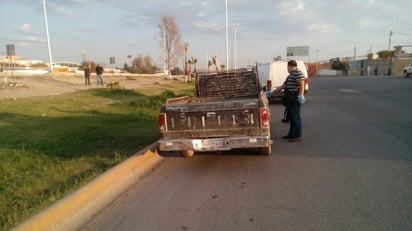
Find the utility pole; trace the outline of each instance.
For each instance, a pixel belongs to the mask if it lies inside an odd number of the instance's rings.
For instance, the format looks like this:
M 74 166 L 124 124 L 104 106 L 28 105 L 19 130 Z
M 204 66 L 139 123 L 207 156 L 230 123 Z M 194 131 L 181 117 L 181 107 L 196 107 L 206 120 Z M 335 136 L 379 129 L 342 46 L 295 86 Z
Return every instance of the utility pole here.
M 356 60 L 356 45 L 354 48 L 354 58 L 353 58 L 355 62 Z
M 319 67 L 318 58 L 318 49 L 316 49 L 316 75 L 317 77 L 319 72 L 318 71 Z
M 226 36 L 226 70 L 230 69 L 228 68 L 229 62 L 229 53 L 228 36 L 228 19 L 227 0 L 225 2 L 225 13 L 226 17 L 225 15 L 226 29 L 226 34 L 225 32 Z
M 45 19 L 46 34 L 47 38 L 48 48 L 49 57 L 50 67 L 50 72 L 53 72 L 53 66 L 51 50 L 49 34 L 48 27 L 47 15 L 46 10 L 46 4 L 45 0 L 43 0 L 44 15 Z
M 163 30 L 163 75 L 165 75 L 166 63 L 166 41 L 165 28 L 164 24 L 162 24 Z M 169 76 L 169 73 L 168 74 Z
M 185 44 L 184 42 L 184 70 L 185 82 L 187 82 L 188 74 L 188 66 L 187 68 L 188 64 L 187 53 L 189 45 L 190 44 L 186 42 Z
M 237 28 L 239 24 L 234 24 L 234 70 L 236 70 L 237 66 Z
M 92 47 L 87 47 L 88 52 L 87 53 L 87 58 L 88 66 L 91 70 L 90 52 L 91 48 Z
M 390 51 L 391 39 L 392 35 L 392 31 L 390 31 L 389 36 L 389 42 L 388 47 L 388 51 Z

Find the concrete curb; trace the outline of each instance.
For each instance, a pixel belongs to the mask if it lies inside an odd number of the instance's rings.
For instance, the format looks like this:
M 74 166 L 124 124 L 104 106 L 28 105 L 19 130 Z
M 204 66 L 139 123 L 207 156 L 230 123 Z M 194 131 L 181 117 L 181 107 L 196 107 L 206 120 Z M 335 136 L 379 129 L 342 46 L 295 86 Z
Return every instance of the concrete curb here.
M 99 211 L 106 207 L 131 186 L 140 180 L 150 170 L 163 159 L 156 151 L 157 141 L 96 178 L 91 182 L 83 186 L 32 216 L 22 223 L 11 229 L 16 231 L 72 230 L 77 230 L 92 218 Z

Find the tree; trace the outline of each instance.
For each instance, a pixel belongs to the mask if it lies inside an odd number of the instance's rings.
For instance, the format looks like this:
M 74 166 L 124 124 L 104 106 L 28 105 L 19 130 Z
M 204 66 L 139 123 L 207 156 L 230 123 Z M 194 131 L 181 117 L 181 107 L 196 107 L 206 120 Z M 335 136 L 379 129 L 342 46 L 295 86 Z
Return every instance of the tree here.
M 378 52 L 377 53 L 379 57 L 379 58 L 384 59 L 390 58 L 394 57 L 394 51 L 387 50 L 383 50 Z
M 189 73 L 192 73 L 192 64 L 193 66 L 193 72 L 196 73 L 196 65 L 198 61 L 196 58 L 191 57 L 188 61 L 189 67 Z
M 157 69 L 156 65 L 153 64 L 152 59 L 149 55 L 143 56 L 144 55 L 140 55 L 131 62 L 133 63 L 132 67 L 127 68 L 127 72 L 128 71 L 132 73 L 149 74 L 153 74 L 155 73 Z
M 193 63 L 192 59 L 190 59 L 188 60 L 189 68 L 189 75 L 190 75 L 192 71 L 192 67 Z
M 159 26 L 160 32 L 160 45 L 163 49 L 165 53 L 165 60 L 167 69 L 170 73 L 171 68 L 177 65 L 180 56 L 183 51 L 182 50 L 181 38 L 178 26 L 175 21 L 175 18 L 171 16 L 163 16 L 162 22 Z
M 97 65 L 94 61 L 90 61 L 90 67 L 92 72 L 94 71 Z M 85 66 L 89 66 L 89 61 L 84 61 L 80 64 L 82 65 L 78 68 L 82 70 Z
M 213 56 L 212 59 L 212 63 L 215 67 L 216 68 L 216 72 L 218 72 L 219 71 L 218 66 L 217 56 Z
M 189 67 L 189 75 L 191 78 L 196 76 L 197 71 L 196 66 L 197 62 L 198 62 L 197 58 L 195 58 L 191 57 L 188 61 Z M 192 64 L 193 66 L 193 73 L 192 70 Z
M 196 74 L 197 73 L 197 69 L 196 66 L 198 61 L 197 58 L 193 58 L 192 56 L 191 60 L 193 64 L 194 68 L 194 73 Z
M 279 56 L 277 56 L 273 58 L 275 62 L 276 61 L 281 61 L 282 59 L 282 57 L 278 55 Z
M 37 68 L 44 67 L 48 67 L 48 65 L 44 63 L 34 63 L 36 64 L 32 64 L 31 67 Z
M 223 64 L 220 65 L 222 71 L 224 71 L 225 67 L 225 65 Z
M 332 69 L 337 70 L 347 71 L 348 69 L 348 64 L 346 62 L 336 61 L 332 63 Z

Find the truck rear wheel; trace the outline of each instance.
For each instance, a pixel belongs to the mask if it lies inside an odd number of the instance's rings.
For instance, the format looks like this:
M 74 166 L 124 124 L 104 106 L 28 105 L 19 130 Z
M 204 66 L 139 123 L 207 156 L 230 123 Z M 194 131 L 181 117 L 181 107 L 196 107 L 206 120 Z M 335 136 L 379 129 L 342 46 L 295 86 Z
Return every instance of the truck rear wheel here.
M 272 154 L 271 151 L 271 145 L 268 145 L 270 146 L 260 148 L 260 150 L 261 154 L 266 155 L 271 155 Z
M 182 150 L 181 153 L 183 157 L 193 157 L 194 153 L 194 150 Z

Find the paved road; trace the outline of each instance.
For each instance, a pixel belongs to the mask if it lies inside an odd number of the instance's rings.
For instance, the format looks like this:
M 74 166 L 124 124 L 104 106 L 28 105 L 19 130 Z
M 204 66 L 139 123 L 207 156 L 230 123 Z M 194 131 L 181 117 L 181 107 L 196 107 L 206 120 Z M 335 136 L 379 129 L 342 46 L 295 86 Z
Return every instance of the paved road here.
M 281 105 L 272 105 L 272 133 L 274 140 L 272 156 L 253 155 L 250 151 L 200 154 L 190 159 L 172 157 L 164 159 L 147 177 L 131 188 L 113 204 L 94 218 L 82 230 L 357 230 L 412 230 L 412 79 L 388 77 L 334 77 L 330 78 L 312 78 L 307 102 L 302 109 L 304 128 L 304 141 L 299 143 L 289 143 L 280 139 L 288 131 L 288 125 L 280 123 L 283 109 Z

